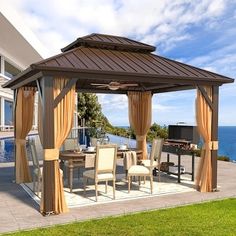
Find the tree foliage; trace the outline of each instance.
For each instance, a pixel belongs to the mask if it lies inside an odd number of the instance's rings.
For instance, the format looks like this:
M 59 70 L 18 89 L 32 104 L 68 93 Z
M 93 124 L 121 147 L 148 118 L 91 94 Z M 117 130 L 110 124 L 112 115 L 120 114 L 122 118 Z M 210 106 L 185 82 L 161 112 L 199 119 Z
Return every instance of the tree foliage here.
M 85 120 L 85 125 L 92 128 L 88 131 L 91 137 L 96 137 L 100 135 L 105 132 L 107 127 L 112 127 L 107 118 L 103 115 L 101 106 L 98 101 L 98 98 L 96 94 L 88 93 L 78 93 L 78 101 L 77 105 L 78 119 L 79 124 L 81 124 L 83 119 Z
M 147 135 L 147 140 L 149 141 L 153 140 L 153 139 L 158 137 L 160 138 L 167 139 L 168 137 L 168 128 L 167 126 L 163 126 L 163 127 L 157 124 L 158 123 L 153 123 L 153 125 L 151 126 L 149 131 Z
M 89 126 L 96 126 L 96 124 L 102 121 L 103 117 L 101 106 L 98 101 L 96 94 L 86 93 L 78 93 L 78 113 L 79 123 L 81 123 L 82 119 L 85 119 L 86 125 Z

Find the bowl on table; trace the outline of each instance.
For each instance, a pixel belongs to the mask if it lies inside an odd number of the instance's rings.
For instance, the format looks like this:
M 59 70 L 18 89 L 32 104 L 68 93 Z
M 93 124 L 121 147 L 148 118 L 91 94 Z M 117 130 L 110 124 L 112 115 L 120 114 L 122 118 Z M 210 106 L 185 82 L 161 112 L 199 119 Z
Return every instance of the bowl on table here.
M 94 152 L 95 151 L 95 147 L 93 146 L 91 146 L 87 148 L 87 151 L 90 152 Z
M 127 145 L 120 145 L 119 148 L 119 150 L 127 150 Z
M 80 145 L 81 150 L 86 150 L 87 146 L 85 145 Z

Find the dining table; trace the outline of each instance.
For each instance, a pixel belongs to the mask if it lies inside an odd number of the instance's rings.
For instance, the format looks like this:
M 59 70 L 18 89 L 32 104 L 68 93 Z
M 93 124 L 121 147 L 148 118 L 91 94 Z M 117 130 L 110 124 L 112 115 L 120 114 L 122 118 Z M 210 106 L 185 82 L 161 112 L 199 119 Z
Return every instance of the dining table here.
M 84 150 L 81 151 L 77 150 L 67 150 L 63 151 L 60 151 L 59 156 L 60 163 L 60 167 L 63 171 L 64 170 L 65 164 L 67 161 L 66 166 L 68 169 L 67 175 L 69 188 L 70 188 L 70 192 L 72 192 L 73 186 L 73 170 L 76 168 L 85 167 L 86 157 L 87 156 L 94 156 L 94 160 L 95 162 L 96 151 L 92 151 Z M 142 157 L 142 150 L 140 150 L 133 148 L 130 148 L 126 149 L 118 149 L 117 152 L 117 159 L 120 159 L 124 157 L 124 153 L 130 151 L 135 151 L 137 156 L 137 160 L 140 160 Z M 93 165 L 94 167 L 94 162 Z

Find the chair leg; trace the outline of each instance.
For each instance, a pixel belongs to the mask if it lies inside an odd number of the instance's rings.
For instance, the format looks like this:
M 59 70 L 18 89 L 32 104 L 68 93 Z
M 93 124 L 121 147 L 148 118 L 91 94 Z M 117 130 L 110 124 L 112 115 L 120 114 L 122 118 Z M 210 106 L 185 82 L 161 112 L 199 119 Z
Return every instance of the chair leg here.
M 35 174 L 33 174 L 33 191 L 35 194 Z
M 42 181 L 42 177 L 41 179 L 39 175 L 37 181 L 37 194 L 39 197 L 39 193 Z
M 146 176 L 144 176 L 144 185 L 146 182 Z
M 161 181 L 160 176 L 160 172 L 158 168 L 158 181 L 160 182 Z
M 115 192 L 116 188 L 115 183 L 115 179 L 113 179 L 113 198 L 115 201 Z
M 73 184 L 73 168 L 69 168 L 69 183 L 70 191 L 72 194 Z
M 138 176 L 138 181 L 139 189 L 140 191 L 141 180 L 141 176 Z
M 128 176 L 128 193 L 130 193 L 131 182 L 131 178 L 133 177 Z
M 98 184 L 95 180 L 95 191 L 96 195 L 95 199 L 97 203 L 98 191 Z
M 83 179 L 84 191 L 84 196 L 86 196 L 86 188 L 88 180 L 88 179 L 84 177 Z
M 150 183 L 151 195 L 153 192 L 153 176 L 151 174 L 150 179 Z
M 105 181 L 105 192 L 107 195 L 107 189 L 108 181 Z

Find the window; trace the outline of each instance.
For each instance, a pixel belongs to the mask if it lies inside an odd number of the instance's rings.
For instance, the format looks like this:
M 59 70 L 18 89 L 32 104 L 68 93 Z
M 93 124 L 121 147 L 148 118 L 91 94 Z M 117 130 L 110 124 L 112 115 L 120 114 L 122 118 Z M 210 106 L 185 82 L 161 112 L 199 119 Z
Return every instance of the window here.
M 5 62 L 5 69 L 4 74 L 9 77 L 12 78 L 16 75 L 21 72 L 21 71 L 11 64 L 6 61 Z
M 5 125 L 13 125 L 13 102 L 5 100 L 4 103 L 5 115 L 4 119 L 5 121 Z

